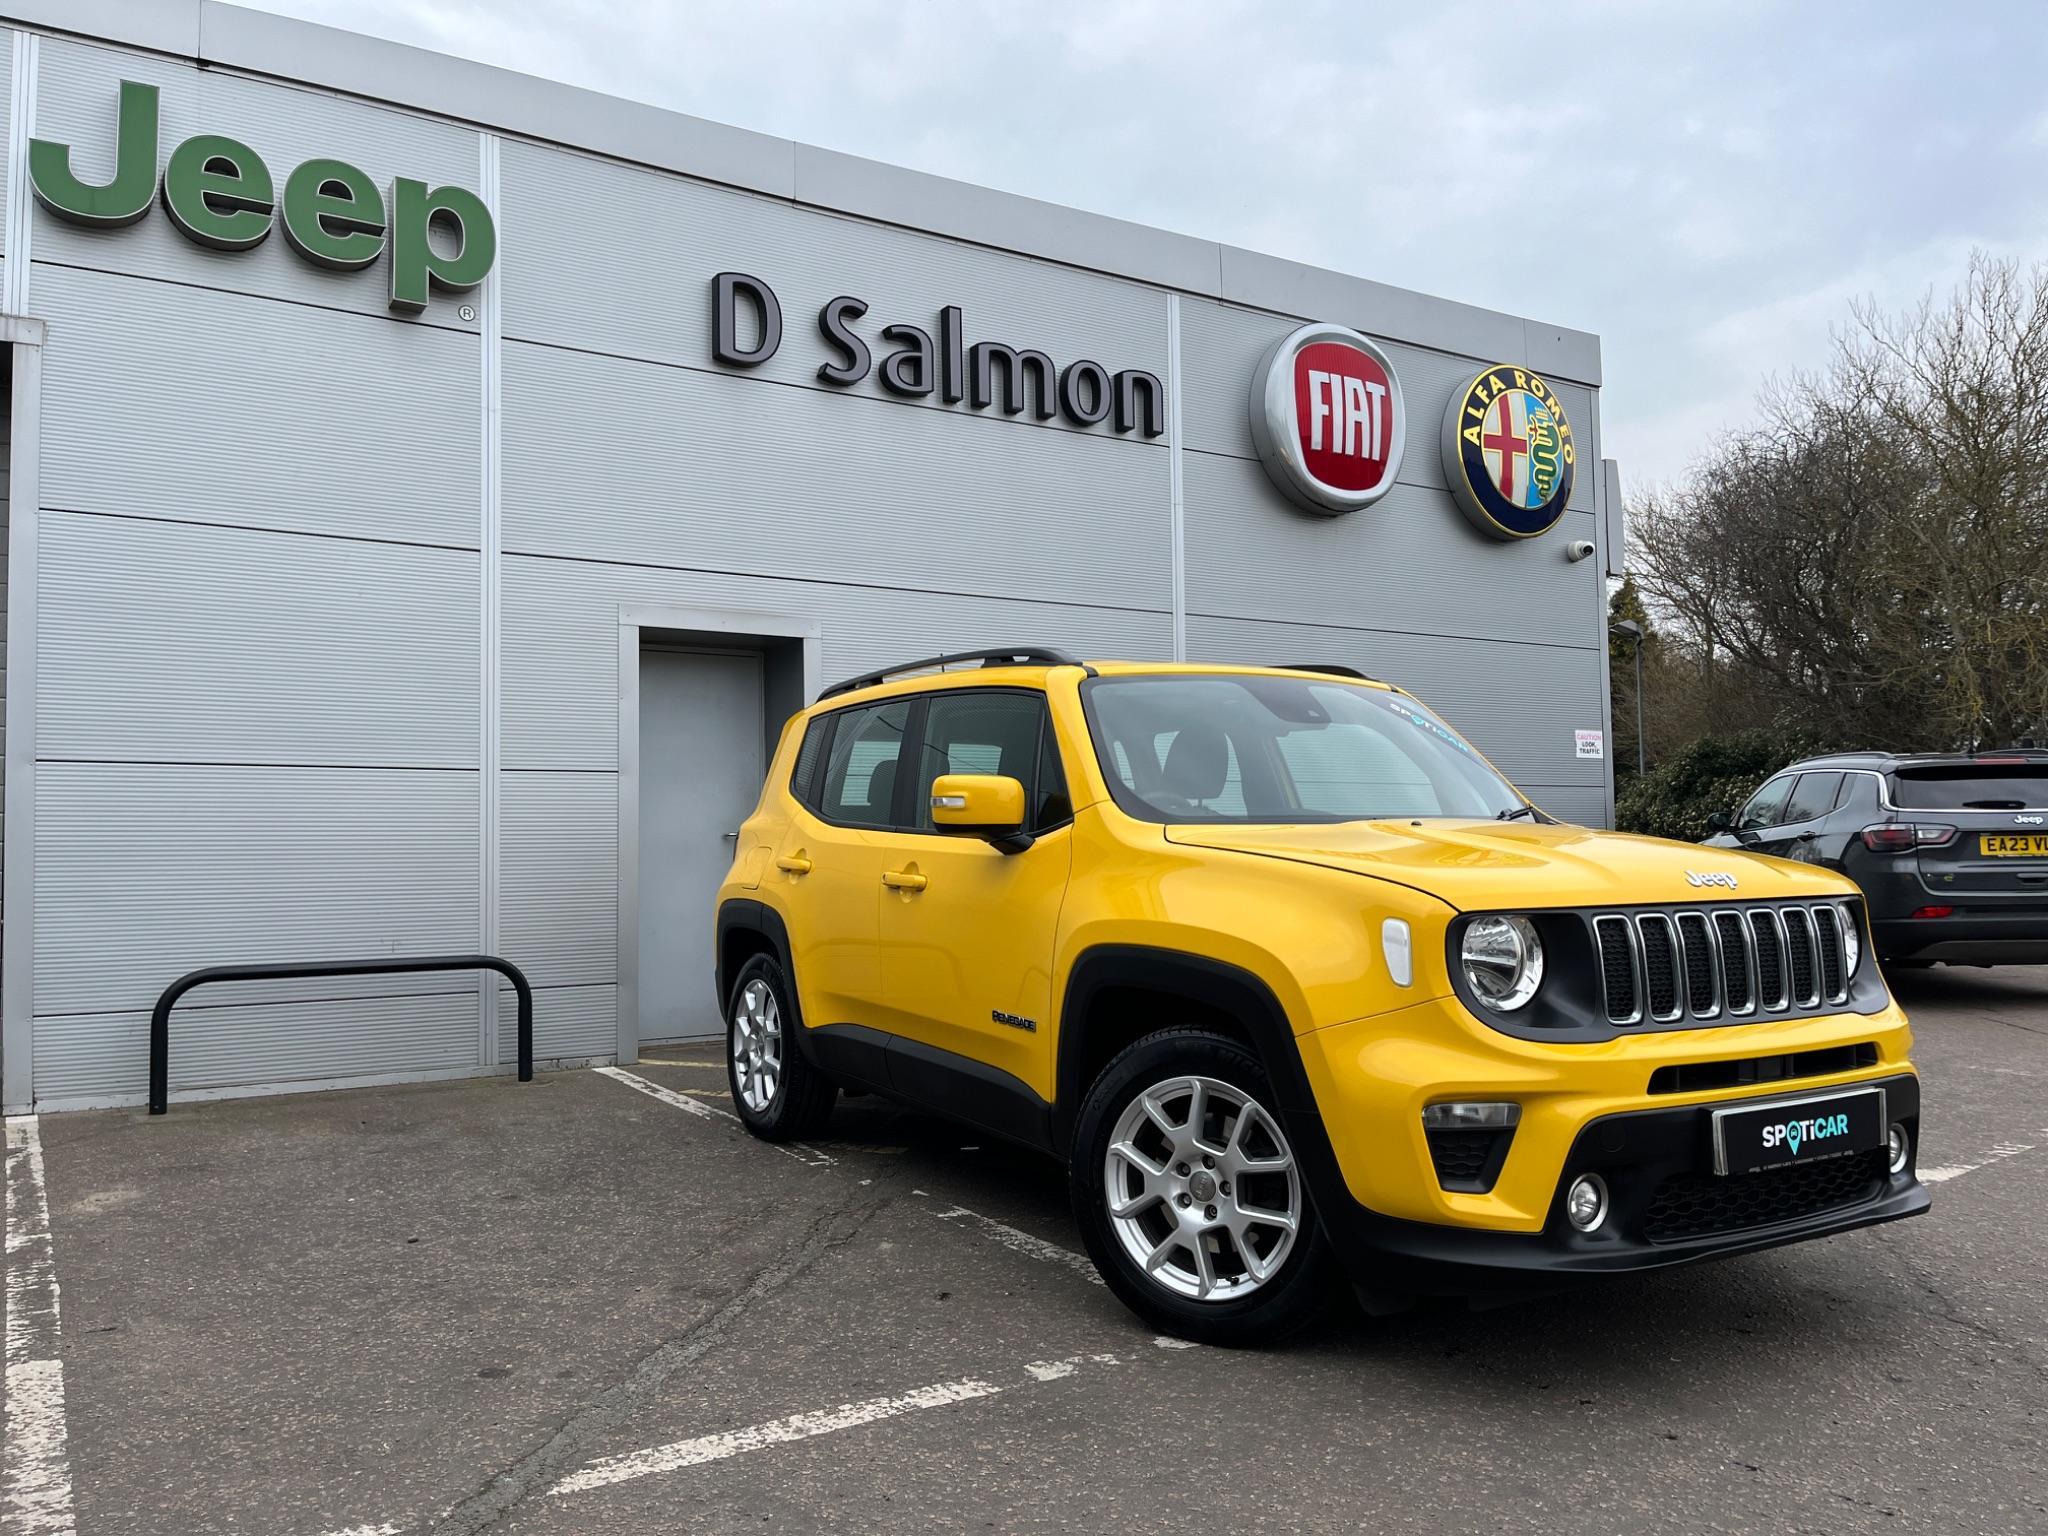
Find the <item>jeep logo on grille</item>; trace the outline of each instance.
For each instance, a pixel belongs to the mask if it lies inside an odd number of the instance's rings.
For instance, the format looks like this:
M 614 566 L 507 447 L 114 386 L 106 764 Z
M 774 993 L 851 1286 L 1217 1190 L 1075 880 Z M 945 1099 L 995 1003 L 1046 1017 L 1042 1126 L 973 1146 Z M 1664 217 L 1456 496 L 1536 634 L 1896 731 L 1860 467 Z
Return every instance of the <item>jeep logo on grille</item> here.
M 1393 485 L 1401 459 L 1405 433 L 1405 411 L 1400 385 L 1388 355 L 1366 336 L 1343 326 L 1311 323 L 1285 336 L 1268 351 L 1253 379 L 1249 402 L 1253 440 L 1270 477 L 1291 500 L 1309 511 L 1330 516 L 1357 510 L 1379 499 Z
M 1718 887 L 1734 890 L 1738 885 L 1738 878 L 1729 872 L 1704 872 L 1687 870 L 1684 876 L 1692 887 Z

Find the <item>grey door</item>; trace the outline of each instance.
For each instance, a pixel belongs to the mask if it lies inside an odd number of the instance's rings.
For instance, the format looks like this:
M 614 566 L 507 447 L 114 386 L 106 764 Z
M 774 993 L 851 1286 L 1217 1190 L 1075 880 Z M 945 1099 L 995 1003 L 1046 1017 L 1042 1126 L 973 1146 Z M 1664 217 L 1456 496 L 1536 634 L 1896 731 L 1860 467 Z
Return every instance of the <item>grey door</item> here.
M 755 807 L 764 773 L 763 662 L 758 654 L 648 649 L 641 656 L 639 794 L 639 1037 L 642 1044 L 714 1035 L 723 1027 L 713 992 L 713 898 L 731 860 L 734 832 Z

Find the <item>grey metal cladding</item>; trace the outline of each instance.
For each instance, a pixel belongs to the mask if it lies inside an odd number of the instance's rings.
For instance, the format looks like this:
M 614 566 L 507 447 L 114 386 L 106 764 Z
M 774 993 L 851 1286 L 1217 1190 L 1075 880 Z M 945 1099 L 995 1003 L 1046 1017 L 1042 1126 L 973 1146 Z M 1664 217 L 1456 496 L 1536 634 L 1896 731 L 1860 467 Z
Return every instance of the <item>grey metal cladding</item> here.
M 39 546 L 38 751 L 47 758 L 465 768 L 477 764 L 479 721 L 479 578 L 475 553 L 350 540 L 320 540 L 276 533 L 52 512 L 43 516 Z
M 190 57 L 199 53 L 201 3 L 196 0 L 6 0 L 5 13 L 29 25 L 110 38 L 154 51 Z
M 1097 656 L 1167 657 L 1172 629 L 1166 612 L 1025 602 L 1006 599 L 786 581 L 729 573 L 671 570 L 507 556 L 504 562 L 501 706 L 503 764 L 510 769 L 614 770 L 618 767 L 619 629 L 621 607 L 672 606 L 804 615 L 820 625 L 823 676 L 827 682 L 905 658 L 998 643 L 1007 635 Z
M 1339 519 L 1318 518 L 1286 509 L 1258 462 L 1204 453 L 1188 453 L 1183 464 L 1188 611 L 1196 613 L 1542 642 L 1596 637 L 1603 579 L 1596 561 L 1569 563 L 1564 556 L 1565 539 L 1591 535 L 1591 519 L 1569 521 L 1548 537 L 1511 543 L 1487 538 L 1471 529 L 1442 491 L 1398 484 L 1376 505 Z
M 746 374 L 843 393 L 876 394 L 875 378 L 845 389 L 818 384 L 818 366 L 835 357 L 818 333 L 818 312 L 833 297 L 852 294 L 871 306 L 853 325 L 880 359 L 895 347 L 878 336 L 883 325 L 910 324 L 936 335 L 942 305 L 962 307 L 967 339 L 1041 349 L 1061 367 L 1085 355 L 1112 370 L 1137 367 L 1165 378 L 1166 302 L 1162 292 L 1119 280 L 549 148 L 509 141 L 504 147 L 501 194 L 504 239 L 500 262 L 506 336 L 729 373 L 711 361 L 711 278 L 722 270 L 742 270 L 770 284 L 783 307 L 784 337 L 777 356 Z M 621 260 L 621 239 L 593 239 L 592 208 L 608 209 L 631 225 L 616 231 L 629 250 L 659 257 Z
M 1181 310 L 1183 440 L 1187 449 L 1256 458 L 1249 430 L 1248 391 L 1258 363 L 1272 344 L 1298 327 L 1301 320 L 1210 302 L 1184 299 Z M 1521 353 L 1466 356 L 1390 341 L 1382 341 L 1394 363 L 1406 404 L 1408 439 L 1398 473 L 1399 483 L 1443 488 L 1446 484 L 1436 438 L 1449 400 L 1485 365 L 1523 362 Z M 1580 451 L 1570 509 L 1589 510 L 1594 506 L 1598 437 L 1595 391 L 1560 379 L 1549 379 L 1570 419 Z M 1375 332 L 1349 315 L 1313 316 Z
M 35 996 L 38 1015 L 146 1011 L 170 979 L 207 964 L 465 952 L 477 944 L 480 905 L 478 779 L 470 772 L 43 762 L 37 767 Z M 268 996 L 339 996 L 332 980 L 266 984 Z M 476 991 L 470 987 L 472 1042 Z
M 473 991 L 383 998 L 222 1005 L 218 992 L 193 993 L 173 1016 L 169 1064 L 171 1091 L 316 1081 L 363 1076 L 393 1076 L 474 1069 L 477 1057 L 478 1000 Z M 149 1015 L 146 1011 L 71 1016 L 38 1030 L 34 1090 L 42 1108 L 63 1108 L 63 1101 L 138 1094 L 146 1091 Z
M 44 506 L 477 548 L 479 523 L 481 410 L 477 342 L 449 331 L 407 329 L 386 320 L 37 263 L 34 305 L 63 343 L 47 347 L 43 381 L 42 501 Z
M 524 344 L 506 345 L 503 372 L 503 537 L 507 551 L 713 569 L 747 568 L 769 575 L 1165 608 L 1170 604 L 1167 449 L 1087 434 L 1043 431 L 984 413 L 918 410 L 857 393 L 845 396 Z
M 614 773 L 505 772 L 500 776 L 500 948 L 537 985 L 612 983 L 617 980 L 618 782 Z M 501 1021 L 501 1032 L 510 1028 L 510 1015 Z
M 1113 218 L 909 170 L 826 149 L 797 144 L 795 199 L 965 240 L 1017 250 L 1080 267 L 1141 275 L 1146 281 L 1197 293 L 1221 292 L 1220 249 L 1213 243 Z
M 1495 766 L 1545 804 L 1536 787 L 1581 789 L 1598 796 L 1604 784 L 1602 761 L 1577 758 L 1573 731 L 1604 728 L 1605 708 L 1594 650 L 1473 638 L 1448 639 L 1410 633 L 1337 626 L 1269 623 L 1231 618 L 1190 617 L 1190 660 L 1271 664 L 1324 662 L 1347 665 L 1413 692 L 1473 742 Z
M 70 144 L 79 174 L 99 180 L 111 171 L 119 81 L 132 78 L 160 87 L 159 164 L 183 138 L 202 132 L 226 135 L 246 143 L 264 159 L 280 197 L 287 177 L 300 162 L 317 156 L 343 159 L 365 171 L 387 196 L 395 176 L 476 189 L 479 171 L 478 139 L 473 130 L 322 93 L 61 39 L 45 38 L 40 45 L 37 136 Z M 364 271 L 342 274 L 301 259 L 277 228 L 254 250 L 225 253 L 182 236 L 158 207 L 133 225 L 103 231 L 70 224 L 37 208 L 34 253 L 38 260 L 146 276 L 388 317 L 418 326 L 475 330 L 475 323 L 461 321 L 453 297 L 438 297 L 416 321 L 389 311 L 389 265 L 383 259 Z
M 574 1060 L 580 1058 L 614 1058 L 618 1042 L 618 1008 L 614 983 L 592 985 L 535 987 L 534 1056 L 537 1061 Z M 516 998 L 507 986 L 499 992 L 498 1064 L 509 1067 L 517 1061 Z

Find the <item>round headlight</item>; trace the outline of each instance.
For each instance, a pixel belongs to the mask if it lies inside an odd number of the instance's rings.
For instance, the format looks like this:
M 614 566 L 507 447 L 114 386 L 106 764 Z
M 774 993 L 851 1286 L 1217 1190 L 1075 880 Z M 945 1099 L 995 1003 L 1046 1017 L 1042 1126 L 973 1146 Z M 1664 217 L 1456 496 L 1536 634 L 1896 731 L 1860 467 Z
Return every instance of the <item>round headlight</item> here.
M 1859 962 L 1861 938 L 1855 908 L 1846 905 L 1838 909 L 1844 949 L 1845 976 L 1854 976 Z
M 1541 940 L 1533 924 L 1522 916 L 1490 916 L 1477 919 L 1466 927 L 1461 944 L 1461 959 L 1466 979 L 1482 1005 L 1499 1012 L 1513 1012 L 1528 1003 L 1542 983 L 1544 964 Z

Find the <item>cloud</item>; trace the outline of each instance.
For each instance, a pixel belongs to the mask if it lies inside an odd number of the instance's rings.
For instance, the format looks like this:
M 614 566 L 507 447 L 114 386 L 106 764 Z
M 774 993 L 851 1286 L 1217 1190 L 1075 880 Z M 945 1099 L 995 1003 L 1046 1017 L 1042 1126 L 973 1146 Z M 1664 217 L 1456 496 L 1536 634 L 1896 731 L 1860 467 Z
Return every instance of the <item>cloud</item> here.
M 652 0 L 252 0 L 255 4 L 782 135 L 1598 332 L 1605 348 L 1604 447 L 1637 481 L 1675 477 L 1717 424 L 1741 422 L 1763 377 L 1825 362 L 1828 324 L 1861 292 L 1891 302 L 1953 277 L 1970 245 L 2048 257 L 2048 115 L 2040 114 L 2037 60 L 2048 53 L 2048 8 L 2024 2 L 1924 8 L 1884 0 L 1855 12 L 1754 0 L 1685 8 L 1590 0 L 1521 7 L 1477 0 L 1398 8 L 1333 0 L 1045 0 L 1026 8 L 1001 0 L 758 0 L 747 6 L 679 6 Z

